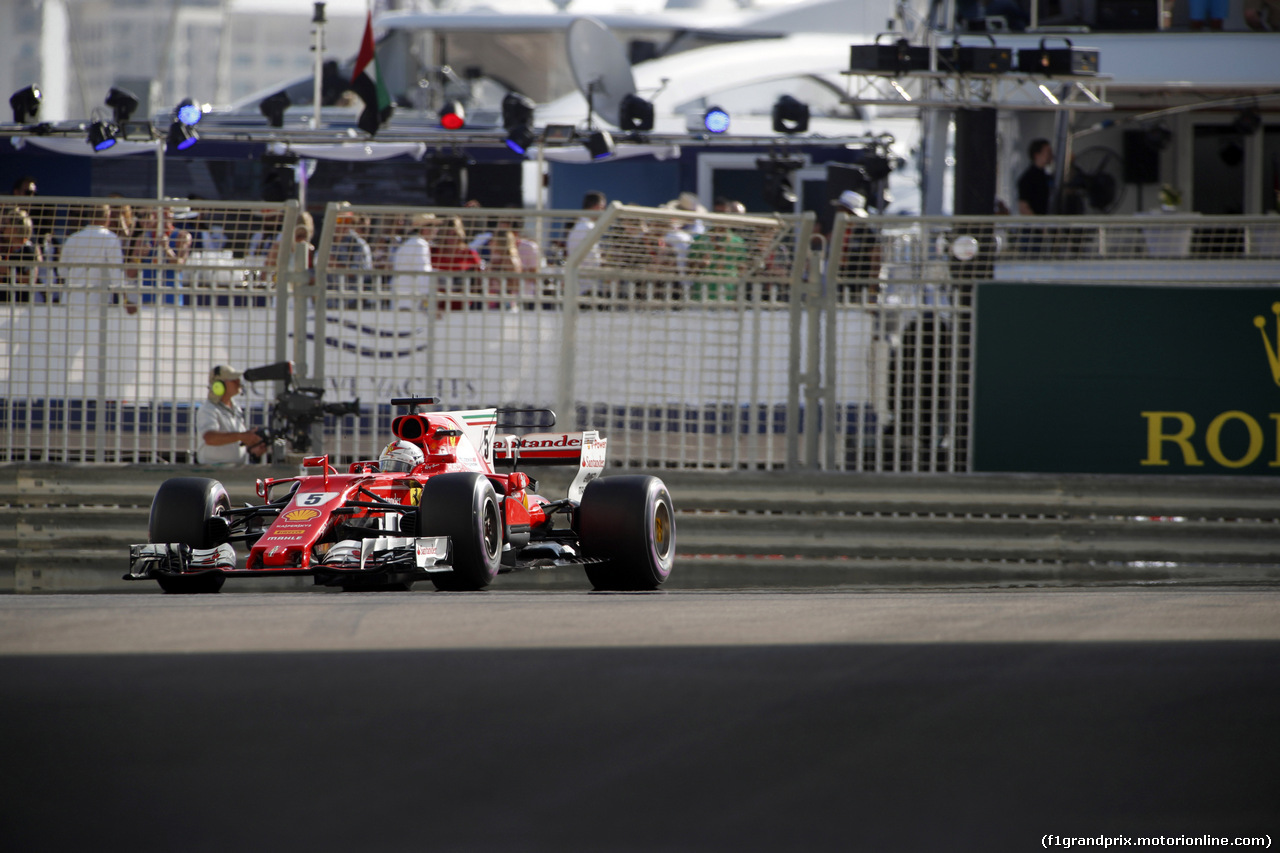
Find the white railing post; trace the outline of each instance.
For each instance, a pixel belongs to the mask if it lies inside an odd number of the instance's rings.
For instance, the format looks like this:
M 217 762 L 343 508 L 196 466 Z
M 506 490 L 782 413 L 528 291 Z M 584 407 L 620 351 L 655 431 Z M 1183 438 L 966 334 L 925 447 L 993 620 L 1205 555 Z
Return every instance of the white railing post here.
M 596 220 L 594 226 L 565 259 L 564 293 L 562 297 L 563 313 L 557 398 L 556 402 L 559 421 L 567 430 L 576 428 L 576 402 L 575 387 L 577 344 L 577 331 L 581 294 L 581 273 L 583 261 L 597 248 L 602 237 L 618 217 L 620 205 L 615 201 Z

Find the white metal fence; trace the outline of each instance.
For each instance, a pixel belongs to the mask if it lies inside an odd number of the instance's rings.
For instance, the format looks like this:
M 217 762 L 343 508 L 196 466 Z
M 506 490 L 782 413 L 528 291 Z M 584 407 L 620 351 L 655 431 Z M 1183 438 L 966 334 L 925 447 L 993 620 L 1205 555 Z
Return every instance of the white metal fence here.
M 308 356 L 336 394 L 383 400 L 391 393 L 432 393 L 458 408 L 484 402 L 520 407 L 550 406 L 566 428 L 597 426 L 610 437 L 612 457 L 642 464 L 696 465 L 782 462 L 781 437 L 773 429 L 752 431 L 744 425 L 753 410 L 759 419 L 786 401 L 787 305 L 779 299 L 794 273 L 792 225 L 777 218 L 716 216 L 616 206 L 600 214 L 469 210 L 415 211 L 353 206 L 328 217 L 320 244 L 313 302 L 315 339 L 327 342 Z M 382 269 L 353 271 L 344 260 L 361 241 L 373 246 L 397 244 Z
M 969 464 L 975 281 L 987 280 L 1149 283 L 1280 282 L 1280 226 L 1270 217 L 993 218 L 869 219 L 838 215 L 830 235 L 816 234 L 814 218 L 722 215 L 615 205 L 604 212 L 405 208 L 329 205 L 317 230 L 295 205 L 42 198 L 0 208 L 0 461 L 187 461 L 195 447 L 194 414 L 213 364 L 249 367 L 290 358 L 303 384 L 323 386 L 327 401 L 361 399 L 361 416 L 328 417 L 317 439 L 341 460 L 372 457 L 388 436 L 392 396 L 436 394 L 446 409 L 490 405 L 555 408 L 563 429 L 598 427 L 609 439 L 614 463 L 677 467 L 815 467 L 894 471 L 965 471 Z M 250 384 L 245 401 L 255 423 L 264 423 L 276 383 Z
M 203 381 L 212 365 L 271 360 L 287 341 L 276 321 L 277 294 L 288 257 L 277 249 L 281 233 L 292 233 L 298 220 L 297 205 L 236 204 L 209 202 L 162 203 L 119 199 L 49 199 L 22 199 L 23 206 L 0 208 L 0 398 L 0 456 L 8 460 L 104 462 L 184 459 L 194 448 L 192 430 L 195 403 L 204 397 Z

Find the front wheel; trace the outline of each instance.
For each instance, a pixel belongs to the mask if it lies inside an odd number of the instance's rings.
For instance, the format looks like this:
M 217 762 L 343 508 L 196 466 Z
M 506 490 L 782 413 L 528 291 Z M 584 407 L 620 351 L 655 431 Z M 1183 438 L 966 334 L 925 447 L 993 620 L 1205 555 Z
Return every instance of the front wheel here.
M 675 551 L 674 511 L 670 495 L 661 479 L 649 476 L 627 475 L 599 478 L 589 483 L 583 495 L 578 514 L 578 531 L 583 552 L 586 556 L 600 558 L 606 562 L 589 564 L 585 568 L 588 579 L 596 590 L 656 590 L 667 580 L 673 566 Z
M 201 594 L 216 593 L 220 591 L 225 581 L 225 576 L 216 570 L 195 574 L 165 575 L 156 575 L 156 579 L 163 592 L 170 594 Z
M 450 539 L 452 554 L 451 572 L 433 573 L 431 579 L 437 589 L 453 591 L 474 591 L 486 588 L 498 574 L 503 544 L 503 522 L 496 494 L 489 480 L 483 475 L 469 472 L 441 474 L 431 478 L 424 484 L 418 510 L 417 527 L 418 535 L 447 535 Z
M 180 477 L 166 480 L 157 491 L 151 507 L 149 521 L 149 542 L 154 543 L 181 543 L 197 549 L 209 549 L 222 543 L 209 539 L 207 520 L 230 509 L 230 501 L 224 486 L 217 480 L 193 477 Z
M 225 487 L 218 481 L 205 478 L 181 477 L 168 479 L 160 487 L 153 500 L 149 520 L 149 541 L 153 543 L 180 543 L 196 549 L 209 549 L 222 543 L 210 539 L 208 520 L 226 512 L 231 506 Z M 158 583 L 165 593 L 184 594 L 217 593 L 226 579 L 219 571 L 209 571 L 196 574 L 168 575 L 157 576 Z

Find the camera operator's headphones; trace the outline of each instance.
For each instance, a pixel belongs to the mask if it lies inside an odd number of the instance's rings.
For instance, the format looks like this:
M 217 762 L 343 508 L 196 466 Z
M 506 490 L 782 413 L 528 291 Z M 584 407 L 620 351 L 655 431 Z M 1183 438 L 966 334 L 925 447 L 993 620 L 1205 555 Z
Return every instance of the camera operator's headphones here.
M 224 396 L 227 390 L 226 382 L 231 380 L 240 378 L 240 373 L 235 368 L 222 365 L 217 365 L 210 371 L 210 398 L 220 399 Z

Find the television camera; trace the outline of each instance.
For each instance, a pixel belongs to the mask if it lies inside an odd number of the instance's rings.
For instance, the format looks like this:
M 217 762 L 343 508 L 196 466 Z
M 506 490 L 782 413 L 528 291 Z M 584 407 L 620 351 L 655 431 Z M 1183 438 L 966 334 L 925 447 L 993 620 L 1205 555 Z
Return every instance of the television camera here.
M 243 379 L 249 382 L 266 381 L 283 381 L 285 387 L 272 401 L 269 408 L 266 428 L 258 430 L 265 442 L 272 443 L 287 443 L 290 449 L 299 453 L 309 453 L 312 443 L 310 427 L 328 415 L 340 416 L 360 414 L 359 399 L 344 402 L 328 403 L 323 401 L 324 388 L 294 385 L 293 362 L 283 361 L 272 364 L 246 369 L 243 373 Z

